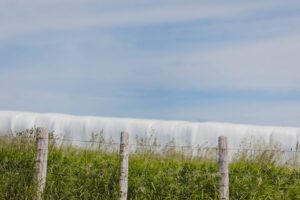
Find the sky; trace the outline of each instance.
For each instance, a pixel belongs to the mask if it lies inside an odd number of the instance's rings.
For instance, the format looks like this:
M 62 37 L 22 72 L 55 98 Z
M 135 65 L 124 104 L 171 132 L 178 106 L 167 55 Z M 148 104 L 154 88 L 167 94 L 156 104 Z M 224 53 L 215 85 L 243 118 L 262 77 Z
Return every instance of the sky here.
M 300 127 L 300 1 L 296 0 L 233 1 L 173 0 L 28 0 L 0 0 L 0 110 L 65 113 L 79 115 L 87 115 L 175 120 L 228 122 L 235 123 Z

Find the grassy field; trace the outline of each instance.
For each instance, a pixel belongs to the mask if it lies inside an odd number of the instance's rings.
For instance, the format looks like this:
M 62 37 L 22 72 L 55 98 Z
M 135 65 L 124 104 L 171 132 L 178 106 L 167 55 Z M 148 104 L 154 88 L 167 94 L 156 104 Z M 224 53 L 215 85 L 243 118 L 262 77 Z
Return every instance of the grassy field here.
M 130 155 L 129 164 L 129 199 L 218 199 L 218 167 L 215 160 L 199 158 L 192 159 L 177 152 L 166 151 L 163 156 L 149 151 L 139 151 Z M 44 199 L 118 199 L 119 158 L 117 153 L 111 151 L 78 149 L 73 147 L 59 147 L 50 144 L 46 189 L 44 195 Z M 230 199 L 300 199 L 300 168 L 288 166 L 278 166 L 274 161 L 275 155 L 264 152 L 251 159 L 241 153 L 230 166 Z M 12 140 L 0 139 L 0 199 L 31 199 L 34 194 L 33 171 L 34 166 L 35 148 L 34 140 L 24 140 L 16 139 Z

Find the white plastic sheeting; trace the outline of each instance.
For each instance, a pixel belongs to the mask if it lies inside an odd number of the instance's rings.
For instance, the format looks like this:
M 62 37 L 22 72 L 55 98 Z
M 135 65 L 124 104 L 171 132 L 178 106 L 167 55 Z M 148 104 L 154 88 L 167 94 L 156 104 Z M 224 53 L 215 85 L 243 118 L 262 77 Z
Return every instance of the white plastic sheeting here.
M 0 135 L 15 134 L 18 132 L 35 127 L 45 127 L 54 132 L 57 136 L 74 140 L 90 140 L 92 132 L 97 133 L 103 131 L 105 139 L 112 139 L 118 143 L 121 131 L 127 131 L 130 135 L 130 143 L 136 143 L 136 136 L 145 138 L 151 136 L 157 138 L 158 142 L 163 145 L 174 139 L 176 144 L 180 146 L 195 146 L 199 145 L 203 147 L 212 146 L 217 146 L 218 136 L 223 135 L 228 137 L 229 148 L 238 148 L 245 138 L 253 138 L 263 140 L 268 143 L 270 141 L 279 143 L 281 147 L 288 150 L 295 149 L 300 139 L 300 128 L 274 127 L 230 124 L 228 123 L 197 122 L 175 121 L 149 120 L 121 118 L 94 117 L 86 116 L 76 116 L 61 114 L 44 114 L 24 112 L 20 112 L 0 111 Z

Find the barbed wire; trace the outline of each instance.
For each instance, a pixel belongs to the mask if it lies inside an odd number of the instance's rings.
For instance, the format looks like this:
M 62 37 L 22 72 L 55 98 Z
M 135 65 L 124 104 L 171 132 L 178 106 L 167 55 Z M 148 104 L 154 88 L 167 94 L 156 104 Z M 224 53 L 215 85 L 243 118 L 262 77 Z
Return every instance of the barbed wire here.
M 92 178 L 101 177 L 101 174 L 95 174 L 98 172 L 96 171 L 91 174 L 87 174 L 80 172 L 56 172 L 49 170 L 47 172 L 48 175 L 58 176 L 65 177 L 73 176 L 72 177 L 77 176 L 81 178 Z M 0 169 L 1 174 L 5 176 L 5 173 L 21 173 L 32 174 L 33 177 L 34 175 L 34 169 L 24 169 L 18 168 L 20 169 L 15 169 L 11 170 L 7 169 Z M 197 171 L 197 172 L 193 174 L 197 174 L 197 177 L 216 178 L 220 178 L 221 174 L 218 172 L 207 172 Z M 279 189 L 287 189 L 296 188 L 299 187 L 294 185 L 290 186 L 279 186 L 279 188 L 277 184 L 274 184 L 275 187 Z M 277 180 L 276 177 L 264 177 L 262 181 L 266 180 L 267 181 L 273 181 L 273 182 Z M 238 172 L 238 175 L 229 173 L 229 176 L 242 177 L 243 177 L 246 173 L 242 173 Z M 254 176 L 258 176 L 254 173 L 255 174 L 250 173 L 247 173 L 246 175 Z M 286 185 L 290 183 L 286 182 L 282 182 L 282 183 L 278 185 Z M 117 179 L 116 177 L 116 181 L 118 181 Z
M 171 145 L 167 143 L 165 144 L 138 144 L 138 142 L 136 143 L 129 143 L 128 146 L 134 147 L 147 148 L 145 147 L 154 148 L 174 148 L 181 149 L 179 148 L 194 150 L 192 149 L 199 150 L 218 150 L 218 146 L 211 146 L 191 145 Z M 120 145 L 120 143 L 118 142 L 95 141 L 91 140 L 71 139 L 72 138 L 48 138 L 48 140 L 59 143 L 63 143 L 65 141 L 69 142 L 90 143 L 93 145 L 99 144 L 100 145 L 109 145 L 111 146 L 116 145 Z M 261 148 L 263 149 L 255 148 L 245 148 L 241 147 L 239 148 L 228 148 L 225 150 L 232 151 L 243 151 L 262 152 L 269 151 L 281 153 L 288 152 L 293 153 L 300 153 L 300 149 L 295 150 L 291 149 L 289 150 L 283 149 L 279 149 Z M 1 135 L 0 138 L 14 139 L 21 140 L 27 140 L 34 141 L 37 139 L 34 137 L 30 137 Z

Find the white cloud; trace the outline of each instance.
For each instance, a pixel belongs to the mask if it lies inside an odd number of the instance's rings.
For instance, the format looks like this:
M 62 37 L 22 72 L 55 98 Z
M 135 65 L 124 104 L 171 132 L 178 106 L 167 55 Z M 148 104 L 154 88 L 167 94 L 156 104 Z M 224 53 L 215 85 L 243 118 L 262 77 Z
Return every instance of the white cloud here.
M 300 36 L 296 35 L 282 38 L 265 39 L 260 41 L 248 42 L 241 44 L 236 44 L 232 46 L 206 52 L 189 52 L 180 56 L 176 55 L 178 62 L 177 66 L 169 66 L 164 72 L 169 74 L 167 81 L 171 83 L 174 87 L 178 87 L 184 89 L 196 89 L 204 90 L 209 89 L 241 90 L 284 91 L 300 91 L 300 73 L 298 52 L 300 48 Z
M 3 1 L 0 7 L 0 25 L 1 29 L 0 38 L 4 38 L 48 30 L 49 31 L 75 29 L 90 27 L 115 27 L 137 25 L 144 25 L 196 20 L 207 19 L 216 19 L 223 20 L 233 18 L 241 18 L 248 15 L 253 14 L 258 11 L 266 10 L 275 7 L 282 6 L 280 1 L 268 1 L 264 2 L 256 1 L 245 3 L 236 2 L 232 3 L 228 3 L 220 2 L 216 3 L 186 2 L 182 3 L 176 2 L 168 2 L 166 3 L 156 2 L 152 4 L 130 3 L 130 1 L 123 2 L 120 6 L 118 2 L 109 3 L 106 1 L 92 2 L 82 1 L 43 1 L 43 3 L 35 1 L 26 1 L 26 3 L 22 1 Z
M 105 45 L 102 43 L 101 50 L 96 50 L 96 54 L 89 57 L 89 53 L 72 47 L 65 49 L 54 56 L 50 56 L 45 60 L 39 61 L 35 64 L 21 63 L 17 64 L 24 66 L 17 70 L 11 69 L 1 73 L 0 77 L 2 82 L 14 80 L 21 84 L 30 82 L 33 84 L 41 80 L 48 81 L 57 81 L 61 82 L 66 81 L 74 82 L 81 81 L 91 81 L 99 84 L 101 88 L 105 85 L 112 87 L 118 87 L 126 85 L 133 85 L 157 87 L 173 90 L 245 90 L 279 92 L 300 91 L 300 74 L 298 50 L 300 49 L 300 35 L 290 36 L 247 42 L 210 50 L 206 52 L 200 51 L 193 49 L 187 52 L 151 53 L 139 52 L 138 49 L 131 48 L 116 47 L 117 51 L 106 54 L 104 50 L 110 48 L 110 43 Z

